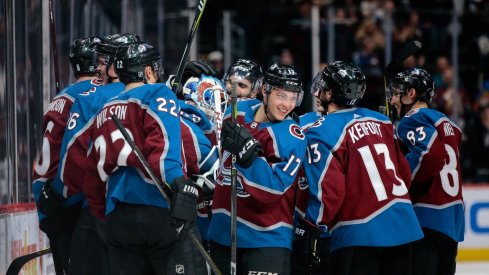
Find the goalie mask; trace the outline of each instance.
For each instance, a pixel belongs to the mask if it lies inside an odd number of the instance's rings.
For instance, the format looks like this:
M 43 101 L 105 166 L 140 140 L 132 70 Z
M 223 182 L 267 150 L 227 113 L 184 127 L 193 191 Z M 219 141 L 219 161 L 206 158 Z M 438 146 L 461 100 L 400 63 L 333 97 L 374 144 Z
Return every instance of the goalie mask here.
M 194 77 L 189 78 L 183 87 L 182 92 L 185 100 L 190 100 L 200 109 L 205 113 L 210 120 L 214 122 L 216 117 L 216 112 L 220 112 L 220 115 L 224 114 L 227 107 L 228 100 L 228 96 L 221 82 L 217 78 L 203 75 L 200 78 Z M 216 107 L 220 102 L 220 108 Z M 217 94 L 219 98 L 215 98 Z

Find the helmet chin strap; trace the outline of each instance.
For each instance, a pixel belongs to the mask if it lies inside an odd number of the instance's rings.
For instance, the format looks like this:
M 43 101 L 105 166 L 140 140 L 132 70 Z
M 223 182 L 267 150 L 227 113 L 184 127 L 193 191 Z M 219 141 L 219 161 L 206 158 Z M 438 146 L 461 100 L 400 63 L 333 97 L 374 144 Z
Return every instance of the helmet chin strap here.
M 268 104 L 263 101 L 264 108 L 264 112 L 268 121 L 272 121 L 268 115 L 269 114 L 268 111 Z M 269 94 L 267 92 L 267 101 L 268 103 L 268 98 Z
M 419 99 L 417 99 L 410 104 L 403 104 L 401 98 L 399 99 L 400 101 L 401 107 L 400 114 L 400 118 L 402 118 L 410 111 L 412 107 L 418 100 Z
M 335 101 L 333 100 L 332 95 L 330 100 L 321 100 L 320 98 L 321 106 L 322 106 L 324 110 L 324 114 L 326 114 L 328 111 L 328 106 Z M 324 91 L 319 92 L 322 93 L 326 91 Z M 321 94 L 317 95 L 320 96 L 320 95 Z

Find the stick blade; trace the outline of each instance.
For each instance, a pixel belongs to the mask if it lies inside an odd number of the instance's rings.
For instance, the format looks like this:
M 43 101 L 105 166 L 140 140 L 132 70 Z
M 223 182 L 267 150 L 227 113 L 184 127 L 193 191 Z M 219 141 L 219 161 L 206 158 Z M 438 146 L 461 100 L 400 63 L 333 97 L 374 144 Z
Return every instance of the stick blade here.
M 410 56 L 415 54 L 420 51 L 422 47 L 422 43 L 418 40 L 414 40 L 407 43 L 402 47 L 395 57 L 386 67 L 384 71 L 385 72 L 385 76 L 388 78 L 399 71 L 401 67 L 402 62 Z
M 36 252 L 18 257 L 13 260 L 9 266 L 5 275 L 18 275 L 23 266 L 28 262 L 38 257 L 42 256 L 51 252 L 51 248 L 45 248 L 47 249 L 40 250 Z
M 410 56 L 417 53 L 420 49 L 421 50 L 422 45 L 420 41 L 414 40 L 416 41 L 413 41 L 409 42 L 402 47 L 397 56 L 397 59 L 401 61 L 405 60 L 406 59 Z

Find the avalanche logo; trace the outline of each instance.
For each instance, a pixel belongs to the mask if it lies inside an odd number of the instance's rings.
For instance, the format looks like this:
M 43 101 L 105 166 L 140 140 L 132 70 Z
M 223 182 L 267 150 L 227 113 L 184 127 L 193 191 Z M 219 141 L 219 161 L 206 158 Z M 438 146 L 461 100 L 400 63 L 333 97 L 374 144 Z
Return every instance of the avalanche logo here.
M 185 265 L 179 265 L 181 264 L 175 266 L 175 272 L 178 274 L 183 274 L 185 273 L 184 266 Z
M 290 124 L 289 130 L 292 135 L 302 140 L 304 140 L 305 136 L 302 131 L 302 129 L 298 126 L 294 124 L 292 124 L 291 126 Z
M 297 181 L 298 185 L 301 190 L 304 190 L 308 188 L 308 185 L 306 177 L 298 177 Z

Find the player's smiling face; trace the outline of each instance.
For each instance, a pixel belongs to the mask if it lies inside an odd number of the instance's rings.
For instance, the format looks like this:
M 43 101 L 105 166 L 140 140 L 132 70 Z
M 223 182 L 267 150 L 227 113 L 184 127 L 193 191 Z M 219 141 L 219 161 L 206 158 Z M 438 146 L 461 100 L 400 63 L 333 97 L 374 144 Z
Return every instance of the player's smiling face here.
M 389 103 L 396 109 L 398 115 L 400 115 L 401 111 L 401 96 L 404 90 L 404 87 L 401 85 L 391 85 L 389 88 L 389 92 L 390 94 L 388 95 L 389 99 Z
M 295 108 L 298 97 L 298 93 L 293 92 L 273 87 L 270 94 L 266 97 L 267 103 L 268 116 L 270 120 L 275 121 L 281 121 Z

